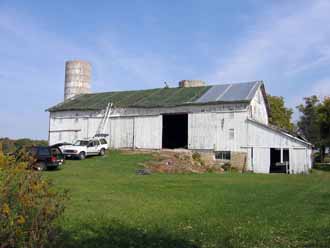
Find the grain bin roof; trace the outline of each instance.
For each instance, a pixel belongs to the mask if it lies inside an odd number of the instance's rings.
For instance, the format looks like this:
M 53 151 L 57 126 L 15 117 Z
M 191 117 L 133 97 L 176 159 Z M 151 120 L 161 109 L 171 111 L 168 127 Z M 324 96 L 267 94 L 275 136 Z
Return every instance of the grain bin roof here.
M 242 102 L 249 102 L 254 96 L 256 91 L 263 83 L 259 81 L 254 82 L 208 86 L 185 88 L 163 88 L 143 90 L 110 92 L 87 94 L 81 95 L 63 102 L 48 109 L 49 112 L 75 110 L 100 110 L 105 108 L 108 102 L 112 102 L 115 107 L 131 107 L 142 108 L 165 107 L 170 107 L 194 104 L 196 104 Z

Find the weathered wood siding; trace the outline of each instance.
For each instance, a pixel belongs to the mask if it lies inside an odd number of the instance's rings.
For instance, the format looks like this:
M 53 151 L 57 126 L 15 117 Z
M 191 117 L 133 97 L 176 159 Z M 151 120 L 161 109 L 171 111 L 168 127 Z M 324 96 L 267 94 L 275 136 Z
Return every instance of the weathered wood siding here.
M 265 148 L 260 147 L 256 148 L 253 148 L 253 162 L 251 167 L 254 172 L 257 173 L 269 173 L 270 169 L 270 148 Z
M 109 146 L 113 148 L 132 148 L 133 146 L 133 124 L 134 120 L 135 119 L 131 118 L 126 117 L 128 118 L 110 118 L 110 123 L 109 121 L 110 129 L 109 142 Z
M 253 159 L 251 159 L 252 154 L 251 152 L 247 155 L 251 157 L 247 160 L 253 162 L 247 166 L 256 172 L 269 173 L 270 163 L 270 148 L 276 148 L 289 149 L 290 167 L 290 173 L 298 173 L 307 172 L 308 169 L 311 168 L 311 147 L 305 143 L 294 138 L 256 123 L 247 120 L 248 136 L 247 143 L 247 147 L 252 148 L 253 146 Z
M 310 158 L 308 158 L 309 154 L 308 150 L 304 148 L 291 148 L 290 151 L 290 173 L 295 174 L 300 173 L 307 172 L 309 168 L 309 164 L 308 160 L 310 160 Z
M 251 102 L 250 109 L 250 118 L 251 118 L 260 122 L 264 124 L 268 125 L 268 115 L 265 100 L 262 93 L 260 87 L 256 92 L 256 93 L 254 97 Z
M 255 98 L 250 108 L 243 104 L 199 106 L 186 106 L 166 109 L 162 108 L 156 109 L 117 109 L 112 113 L 107 126 L 105 132 L 110 134 L 109 139 L 110 147 L 117 148 L 132 147 L 150 149 L 162 149 L 162 113 L 188 113 L 188 148 L 196 150 L 207 150 L 224 151 L 247 152 L 247 169 L 260 173 L 269 173 L 270 163 L 270 148 L 290 149 L 290 173 L 297 173 L 306 172 L 307 168 L 311 168 L 311 147 L 306 143 L 263 125 L 256 123 L 247 119 L 253 115 L 255 119 L 264 124 L 268 123 L 268 117 L 258 118 L 265 115 L 266 111 L 263 107 L 264 100 L 260 91 L 261 99 Z M 78 111 L 67 111 L 50 113 L 49 143 L 52 144 L 60 142 L 72 142 L 77 139 L 92 137 L 96 132 L 98 126 L 103 116 L 102 112 Z M 258 107 L 253 110 L 253 104 Z
M 247 120 L 248 136 L 248 146 L 259 147 L 281 148 L 298 147 L 306 147 L 306 144 L 292 137 L 292 138 L 286 135 L 279 132 L 263 126 L 257 123 Z
M 246 136 L 245 120 L 247 117 L 247 112 L 234 112 L 220 113 L 215 112 L 213 113 L 195 113 L 189 114 L 188 119 L 188 145 L 189 149 L 204 150 L 206 149 L 228 151 L 242 151 L 241 144 L 245 144 Z M 233 131 L 234 135 L 233 137 L 231 133 Z
M 150 116 L 148 117 L 135 117 L 134 120 L 134 145 L 136 148 L 155 149 L 161 149 L 162 147 L 162 116 Z

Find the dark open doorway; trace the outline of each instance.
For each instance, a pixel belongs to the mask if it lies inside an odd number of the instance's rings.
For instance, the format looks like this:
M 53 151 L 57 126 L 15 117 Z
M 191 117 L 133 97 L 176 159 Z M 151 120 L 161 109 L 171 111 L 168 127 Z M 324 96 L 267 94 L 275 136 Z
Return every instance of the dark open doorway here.
M 283 149 L 283 158 L 281 162 L 281 149 L 277 148 L 271 148 L 270 151 L 270 173 L 288 173 L 289 169 L 289 149 Z
M 172 149 L 177 148 L 187 148 L 188 146 L 188 114 L 165 114 L 167 115 L 163 115 L 163 124 L 162 143 L 162 147 L 164 148 L 168 148 Z

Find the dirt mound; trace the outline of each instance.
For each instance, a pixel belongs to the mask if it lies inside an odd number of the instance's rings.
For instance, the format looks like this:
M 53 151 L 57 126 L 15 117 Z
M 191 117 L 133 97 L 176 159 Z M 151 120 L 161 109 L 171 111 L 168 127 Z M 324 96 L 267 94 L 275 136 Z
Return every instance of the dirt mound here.
M 153 160 L 145 162 L 144 165 L 147 168 L 152 172 L 169 173 L 201 173 L 212 172 L 221 173 L 224 171 L 222 167 L 216 164 L 212 161 L 208 159 L 204 159 L 199 153 L 195 153 L 191 151 L 182 149 L 178 150 L 163 150 L 153 153 Z

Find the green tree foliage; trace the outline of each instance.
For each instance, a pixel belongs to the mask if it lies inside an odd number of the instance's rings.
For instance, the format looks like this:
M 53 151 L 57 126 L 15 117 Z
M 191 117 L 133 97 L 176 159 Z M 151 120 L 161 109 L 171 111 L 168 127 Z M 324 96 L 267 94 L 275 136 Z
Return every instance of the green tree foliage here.
M 321 146 L 325 147 L 326 146 L 330 147 L 330 97 L 326 98 L 325 98 L 323 102 L 320 105 L 318 109 L 320 130 L 320 140 Z
M 23 147 L 36 146 L 38 145 L 43 146 L 47 146 L 48 144 L 48 142 L 44 140 L 33 140 L 25 138 L 23 139 L 19 139 L 15 140 L 7 138 L 0 138 L 0 144 L 2 144 L 2 150 L 4 154 L 12 153 L 16 151 L 18 149 Z
M 294 126 L 292 122 L 291 123 L 291 118 L 293 113 L 292 109 L 285 107 L 285 105 L 284 98 L 282 97 L 268 95 L 268 103 L 269 101 L 271 115 L 269 121 L 272 124 L 281 128 L 291 131 L 293 131 Z
M 319 100 L 317 96 L 305 97 L 304 100 L 305 102 L 297 107 L 301 113 L 300 119 L 298 123 L 300 130 L 306 137 L 309 141 L 313 143 L 316 147 L 320 149 L 321 159 L 324 159 L 325 148 L 330 146 L 330 97 L 326 98 L 322 101 Z
M 320 130 L 319 117 L 319 113 L 318 111 L 320 102 L 317 96 L 313 96 L 304 98 L 304 104 L 302 104 L 297 107 L 301 114 L 300 119 L 297 124 L 300 130 L 307 139 L 315 145 L 319 147 L 320 145 Z

